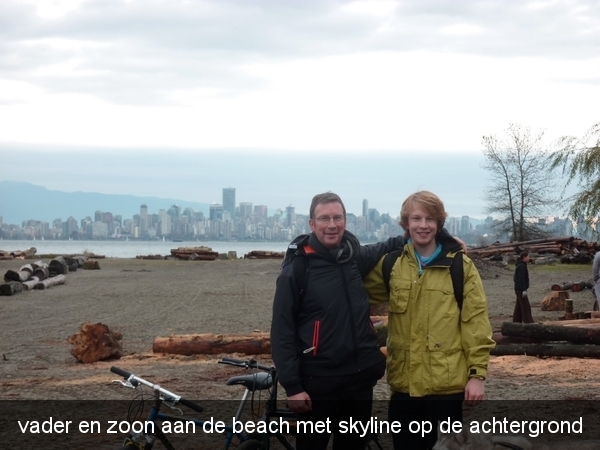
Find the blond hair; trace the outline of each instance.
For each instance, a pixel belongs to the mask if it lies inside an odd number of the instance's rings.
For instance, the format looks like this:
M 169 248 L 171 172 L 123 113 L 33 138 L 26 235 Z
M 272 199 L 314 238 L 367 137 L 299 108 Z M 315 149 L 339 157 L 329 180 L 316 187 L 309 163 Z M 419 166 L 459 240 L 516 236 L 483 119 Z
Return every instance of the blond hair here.
M 400 212 L 400 221 L 399 223 L 405 231 L 405 235 L 408 235 L 408 218 L 411 211 L 415 205 L 420 206 L 426 213 L 430 215 L 436 220 L 438 233 L 443 229 L 447 215 L 442 201 L 438 196 L 429 191 L 418 191 L 408 196 L 402 205 Z

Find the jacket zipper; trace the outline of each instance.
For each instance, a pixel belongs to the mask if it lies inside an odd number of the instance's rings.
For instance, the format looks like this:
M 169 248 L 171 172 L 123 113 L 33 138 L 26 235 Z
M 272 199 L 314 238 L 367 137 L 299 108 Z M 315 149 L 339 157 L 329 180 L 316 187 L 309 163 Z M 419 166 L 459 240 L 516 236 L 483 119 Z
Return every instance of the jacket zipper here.
M 316 320 L 314 324 L 313 331 L 312 347 L 308 348 L 309 349 L 304 350 L 304 353 L 308 353 L 312 351 L 313 356 L 317 355 L 319 339 L 320 331 L 320 320 Z

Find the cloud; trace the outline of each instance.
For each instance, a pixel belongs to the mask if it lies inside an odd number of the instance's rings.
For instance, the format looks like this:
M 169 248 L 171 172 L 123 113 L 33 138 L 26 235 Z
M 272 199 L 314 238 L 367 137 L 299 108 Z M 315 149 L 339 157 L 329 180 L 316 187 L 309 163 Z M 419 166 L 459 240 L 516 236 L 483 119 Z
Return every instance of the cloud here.
M 577 134 L 596 122 L 593 98 L 598 98 L 600 65 L 596 47 L 600 39 L 600 5 L 592 0 L 500 2 L 488 0 L 468 1 L 357 1 L 311 0 L 274 2 L 269 0 L 143 1 L 8 0 L 0 4 L 0 120 L 7 128 L 0 138 L 3 142 L 33 142 L 45 144 L 207 148 L 251 148 L 365 151 L 375 149 L 478 150 L 481 135 L 498 130 L 513 122 L 554 129 L 556 134 Z

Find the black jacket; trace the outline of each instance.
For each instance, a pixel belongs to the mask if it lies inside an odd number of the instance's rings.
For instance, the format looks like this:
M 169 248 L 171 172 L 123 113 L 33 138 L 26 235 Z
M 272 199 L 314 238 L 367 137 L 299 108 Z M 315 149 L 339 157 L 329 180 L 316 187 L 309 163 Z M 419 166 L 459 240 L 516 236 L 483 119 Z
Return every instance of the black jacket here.
M 357 239 L 346 230 L 341 248 L 330 250 L 323 246 L 313 234 L 301 236 L 293 241 L 298 243 L 299 258 L 307 258 L 306 292 L 300 296 L 301 287 L 296 281 L 293 263 L 284 263 L 276 284 L 271 331 L 272 356 L 279 375 L 279 380 L 289 396 L 303 392 L 302 377 L 313 375 L 320 376 L 356 374 L 383 361 L 384 357 L 379 349 L 376 333 L 369 316 L 369 305 L 367 293 L 363 285 L 362 278 L 373 269 L 384 254 L 405 244 L 402 237 L 391 238 L 385 242 L 370 245 L 360 246 Z
M 524 291 L 528 290 L 529 286 L 529 277 L 528 272 L 527 263 L 521 260 L 517 260 L 513 279 L 514 281 L 514 291 Z

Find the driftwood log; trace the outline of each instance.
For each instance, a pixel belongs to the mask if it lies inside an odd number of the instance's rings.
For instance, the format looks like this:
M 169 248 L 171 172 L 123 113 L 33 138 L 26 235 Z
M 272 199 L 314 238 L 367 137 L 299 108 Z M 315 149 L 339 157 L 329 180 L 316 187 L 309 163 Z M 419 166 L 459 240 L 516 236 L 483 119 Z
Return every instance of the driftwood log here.
M 39 280 L 43 280 L 49 277 L 49 269 L 47 264 L 45 264 L 34 268 L 33 272 L 32 273 L 32 277 L 36 277 Z
M 573 286 L 574 283 L 572 282 L 565 282 L 561 283 L 554 284 L 551 286 L 551 290 L 554 291 L 563 291 L 570 290 Z
M 68 342 L 73 345 L 71 352 L 80 362 L 89 363 L 110 359 L 119 359 L 122 355 L 122 347 L 121 343 L 122 337 L 121 333 L 111 331 L 107 325 L 100 323 L 94 324 L 87 322 L 82 324 L 79 332 L 69 337 Z
M 64 275 L 58 275 L 39 281 L 32 288 L 42 290 L 49 288 L 53 286 L 59 285 L 66 284 L 67 280 Z
M 579 344 L 600 344 L 600 324 L 596 324 L 596 328 L 589 324 L 586 328 L 556 325 L 515 323 L 511 322 L 503 322 L 501 329 L 502 334 L 506 336 L 515 336 L 533 338 L 548 341 L 566 341 Z M 591 321 L 596 319 L 587 319 Z
M 171 249 L 171 256 L 184 260 L 195 260 L 199 261 L 206 260 L 215 260 L 218 256 L 218 252 L 213 252 L 210 247 L 201 246 L 199 247 L 180 247 L 176 249 Z
M 27 291 L 35 288 L 35 285 L 41 281 L 39 277 L 35 276 L 33 276 L 26 281 L 22 283 L 23 289 L 23 290 Z
M 285 252 L 264 251 L 260 250 L 254 250 L 244 255 L 244 259 L 283 259 L 285 255 Z
M 63 256 L 58 256 L 51 260 L 48 265 L 49 275 L 52 277 L 56 275 L 67 274 L 69 271 L 67 262 Z
M 489 353 L 496 356 L 509 355 L 522 355 L 548 357 L 553 356 L 578 357 L 592 357 L 596 358 L 600 357 L 600 346 L 594 345 L 553 344 L 555 345 L 545 344 L 509 344 L 505 345 L 498 345 Z
M 83 262 L 82 266 L 83 270 L 100 270 L 100 266 L 98 261 L 96 260 L 87 260 Z
M 5 273 L 4 278 L 5 281 L 18 281 L 23 282 L 30 278 L 32 274 L 34 269 L 31 264 L 27 264 L 22 266 L 18 271 L 13 270 L 9 270 Z
M 19 293 L 23 290 L 23 286 L 21 282 L 17 281 L 9 281 L 6 283 L 0 284 L 0 295 L 5 296 L 10 296 Z
M 168 337 L 156 337 L 153 344 L 153 352 L 158 353 L 163 353 L 187 355 L 204 354 L 239 353 L 250 355 L 270 354 L 271 350 L 270 337 L 269 332 L 257 332 L 247 335 L 229 335 L 208 333 L 206 334 L 176 335 Z

